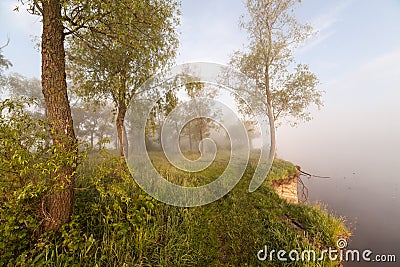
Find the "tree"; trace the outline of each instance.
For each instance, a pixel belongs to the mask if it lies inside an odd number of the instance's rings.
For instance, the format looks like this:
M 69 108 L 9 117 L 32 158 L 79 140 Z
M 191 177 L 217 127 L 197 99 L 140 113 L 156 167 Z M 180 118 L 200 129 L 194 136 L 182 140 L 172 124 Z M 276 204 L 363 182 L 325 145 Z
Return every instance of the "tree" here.
M 189 146 L 190 152 L 193 152 L 192 145 L 193 139 L 201 142 L 204 138 L 209 136 L 212 125 L 210 119 L 202 117 L 202 115 L 207 114 L 212 118 L 212 113 L 217 111 L 212 110 L 211 105 L 206 99 L 212 99 L 216 96 L 217 90 L 209 86 L 205 89 L 205 83 L 198 81 L 198 77 L 194 77 L 192 82 L 187 82 L 184 86 L 186 92 L 190 98 L 193 104 L 191 109 L 187 111 L 187 115 L 197 118 L 189 122 L 188 123 L 184 132 L 189 138 Z M 204 154 L 205 150 L 205 147 L 203 143 L 200 143 L 200 152 Z M 200 100 L 197 98 L 204 98 Z
M 177 91 L 173 90 L 166 90 L 163 88 L 157 92 L 166 91 L 158 100 L 156 104 L 150 112 L 150 115 L 146 122 L 145 132 L 146 146 L 148 150 L 161 150 L 161 127 L 165 121 L 165 119 L 174 109 L 178 104 L 179 100 L 177 95 Z M 175 129 L 179 134 L 179 129 L 177 129 L 177 122 L 175 122 L 176 127 Z M 129 126 L 132 128 L 132 125 Z
M 95 140 L 97 143 L 99 150 L 103 148 L 105 143 L 109 142 L 112 138 L 115 128 L 112 127 L 113 115 L 112 109 L 110 105 L 104 104 L 97 107 L 89 106 L 79 101 L 72 105 L 72 112 L 74 119 L 74 127 L 77 137 L 79 141 L 84 141 L 88 142 L 89 147 L 92 151 L 95 147 Z
M 178 23 L 177 14 L 178 3 L 174 0 L 138 1 L 124 0 L 124 7 L 108 19 L 108 25 L 112 25 L 113 33 L 105 35 L 101 25 L 97 26 L 98 32 L 87 30 L 82 31 L 79 38 L 69 40 L 69 58 L 71 77 L 76 89 L 77 94 L 91 101 L 105 96 L 111 98 L 117 111 L 116 123 L 120 152 L 120 157 L 127 153 L 128 146 L 124 138 L 124 123 L 127 107 L 141 85 L 158 71 L 167 65 L 174 56 L 178 42 L 175 30 Z M 115 32 L 123 33 L 115 36 Z
M 74 95 L 70 95 L 70 101 L 72 117 L 74 118 L 74 129 L 76 136 L 79 141 L 88 141 L 91 149 L 95 148 L 93 143 L 97 140 L 100 150 L 106 138 L 110 139 L 110 138 L 113 133 L 113 129 L 111 124 L 113 117 L 112 108 L 105 103 L 98 107 L 96 112 L 94 106 L 89 106 L 78 99 Z M 26 111 L 28 113 L 35 118 L 39 119 L 43 119 L 45 112 L 45 105 L 41 87 L 41 81 L 36 78 L 27 78 L 17 73 L 10 73 L 6 78 L 6 82 L 5 89 L 11 99 L 16 100 L 21 98 L 33 102 Z
M 57 147 L 55 151 L 69 155 L 69 159 L 53 174 L 55 183 L 54 189 L 45 199 L 46 214 L 44 222 L 44 231 L 56 229 L 69 220 L 73 212 L 74 194 L 73 188 L 75 178 L 77 147 L 67 89 L 65 65 L 65 52 L 64 43 L 67 36 L 84 40 L 90 33 L 97 36 L 117 40 L 122 39 L 137 49 L 141 47 L 142 43 L 140 38 L 130 39 L 132 27 L 136 27 L 139 23 L 146 24 L 152 23 L 145 20 L 152 17 L 142 15 L 147 12 L 147 8 L 154 2 L 121 0 L 122 1 L 106 0 L 27 0 L 29 1 L 19 0 L 20 3 L 28 5 L 30 13 L 41 16 L 43 27 L 41 41 L 42 67 L 42 90 L 46 107 L 46 116 L 49 123 L 53 144 Z M 155 2 L 156 9 L 150 9 L 157 18 L 157 12 L 162 12 L 163 5 Z M 141 36 L 151 34 L 150 27 L 144 29 Z M 151 43 L 145 43 L 149 46 L 157 46 Z
M 73 160 L 76 153 L 76 141 L 67 91 L 66 75 L 65 70 L 65 53 L 64 49 L 65 27 L 63 24 L 62 9 L 62 5 L 68 4 L 63 1 L 57 0 L 33 0 L 28 3 L 31 11 L 42 16 L 42 33 L 41 44 L 42 66 L 42 90 L 46 107 L 46 114 L 50 127 L 52 141 L 58 151 L 70 155 L 72 160 L 64 164 L 58 171 L 53 174 L 56 185 L 46 198 L 46 213 L 44 224 L 45 231 L 59 228 L 63 224 L 68 222 L 73 212 L 74 198 L 74 192 L 73 187 L 75 178 L 76 160 Z
M 306 109 L 312 104 L 321 106 L 321 92 L 316 89 L 318 82 L 316 75 L 311 73 L 308 66 L 299 64 L 294 68 L 294 72 L 290 71 L 294 64 L 293 51 L 312 34 L 312 26 L 300 24 L 293 15 L 294 9 L 299 0 L 247 0 L 248 20 L 242 19 L 241 26 L 247 31 L 250 41 L 248 48 L 245 52 L 236 51 L 230 63 L 256 82 L 256 90 L 265 94 L 268 111 L 268 117 L 270 125 L 271 143 L 270 158 L 274 158 L 276 150 L 275 130 L 277 118 L 290 117 L 295 118 L 295 123 L 302 120 L 309 120 L 310 116 Z
M 243 122 L 247 132 L 249 140 L 249 144 L 251 149 L 254 149 L 254 143 L 253 143 L 255 139 L 260 137 L 260 133 L 258 127 L 257 129 L 257 125 L 256 121 L 252 120 L 246 120 Z
M 31 115 L 37 118 L 42 118 L 45 114 L 45 105 L 43 96 L 42 91 L 41 81 L 36 78 L 27 78 L 17 73 L 10 73 L 7 77 L 6 88 L 9 95 L 12 99 L 24 98 L 32 100 L 36 104 L 36 108 L 31 111 Z
M 12 66 L 11 62 L 5 58 L 4 57 L 2 53 L 2 48 L 4 48 L 7 44 L 5 46 L 1 47 L 0 48 L 0 89 L 5 86 L 6 80 L 6 79 L 3 72 L 5 71 L 3 70 L 10 68 L 8 67 Z

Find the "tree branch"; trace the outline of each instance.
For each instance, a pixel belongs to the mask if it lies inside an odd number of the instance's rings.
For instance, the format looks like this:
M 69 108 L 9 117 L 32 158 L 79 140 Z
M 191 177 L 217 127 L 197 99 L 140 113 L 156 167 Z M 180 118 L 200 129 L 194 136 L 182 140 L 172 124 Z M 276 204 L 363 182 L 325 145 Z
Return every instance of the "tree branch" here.
M 1 46 L 0 49 L 1 50 L 9 45 L 10 41 L 10 39 L 11 38 L 7 37 L 7 41 L 5 45 Z
M 39 5 L 38 0 L 33 0 L 33 2 L 34 6 L 38 9 L 41 14 L 43 15 L 43 8 Z

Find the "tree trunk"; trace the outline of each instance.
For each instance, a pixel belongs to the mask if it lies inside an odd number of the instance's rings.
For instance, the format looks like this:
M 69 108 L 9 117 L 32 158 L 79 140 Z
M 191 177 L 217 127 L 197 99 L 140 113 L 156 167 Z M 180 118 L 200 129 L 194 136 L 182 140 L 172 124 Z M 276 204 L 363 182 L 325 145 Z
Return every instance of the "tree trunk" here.
M 189 148 L 191 153 L 193 152 L 192 145 L 192 137 L 191 126 L 191 122 L 188 123 L 189 131 Z
M 118 112 L 116 122 L 117 132 L 118 136 L 118 140 L 120 156 L 122 157 L 125 155 L 124 151 L 125 147 L 124 136 L 124 132 L 123 128 L 124 124 L 124 120 L 127 109 L 125 103 L 125 101 L 120 101 L 119 105 L 118 106 Z
M 90 149 L 93 150 L 94 150 L 94 134 L 92 130 L 90 133 L 90 142 L 91 144 Z
M 129 153 L 129 148 L 128 137 L 127 132 L 125 127 L 123 127 L 124 148 L 124 155 L 127 155 L 128 157 Z M 125 119 L 125 115 L 124 113 L 124 117 Z
M 268 116 L 270 127 L 271 142 L 271 146 L 269 154 L 269 158 L 273 160 L 275 156 L 276 152 L 276 135 L 274 119 L 272 108 L 272 104 L 268 104 Z
M 119 148 L 119 144 L 118 131 L 115 133 L 114 132 L 115 142 L 115 149 L 118 150 Z
M 43 17 L 42 50 L 42 90 L 46 106 L 46 115 L 51 127 L 51 135 L 53 143 L 57 149 L 57 153 L 62 153 L 65 155 L 77 154 L 76 141 L 70 107 L 67 93 L 67 89 L 65 68 L 64 31 L 61 19 L 61 7 L 60 0 L 50 0 L 46 1 L 42 1 Z M 47 231 L 55 229 L 59 229 L 62 224 L 68 222 L 73 212 L 74 198 L 74 190 L 73 192 L 76 164 L 76 162 L 63 164 L 58 171 L 52 174 L 56 182 L 50 193 L 45 200 L 46 217 L 44 221 L 44 230 Z
M 176 149 L 176 153 L 179 153 L 177 152 L 182 151 L 181 148 L 181 137 L 180 130 L 178 126 L 178 124 L 175 120 L 175 130 L 178 136 L 178 144 Z
M 200 125 L 199 129 L 200 139 L 200 153 L 204 155 L 205 149 L 203 141 L 204 137 L 203 130 L 203 118 L 200 118 Z
M 103 145 L 104 147 L 103 138 L 104 140 L 103 136 L 103 133 L 101 132 L 99 136 L 98 147 L 99 152 L 102 148 Z
M 271 94 L 270 85 L 269 73 L 268 68 L 266 68 L 265 75 L 266 92 L 267 100 L 267 104 L 268 110 L 267 112 L 269 121 L 270 129 L 271 141 L 271 145 L 269 155 L 269 159 L 274 159 L 276 152 L 276 140 L 275 123 L 272 105 L 272 98 Z

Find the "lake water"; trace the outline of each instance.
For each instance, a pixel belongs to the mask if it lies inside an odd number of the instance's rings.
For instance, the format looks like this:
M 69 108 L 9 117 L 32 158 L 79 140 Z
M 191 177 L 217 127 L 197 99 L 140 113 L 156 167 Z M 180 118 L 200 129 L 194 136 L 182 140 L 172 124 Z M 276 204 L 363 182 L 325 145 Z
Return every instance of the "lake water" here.
M 398 119 L 391 117 L 392 121 L 388 118 L 380 120 L 378 127 L 371 127 L 375 125 L 372 119 L 370 124 L 360 123 L 357 119 L 353 121 L 354 125 L 339 118 L 330 121 L 330 126 L 326 124 L 326 114 L 322 114 L 315 122 L 310 122 L 297 128 L 284 127 L 278 131 L 278 156 L 291 161 L 301 166 L 304 171 L 317 175 L 330 176 L 330 179 L 310 178 L 302 177 L 304 183 L 309 191 L 309 202 L 319 201 L 326 204 L 328 209 L 338 215 L 345 216 L 352 233 L 348 249 L 357 249 L 361 251 L 367 249 L 373 251 L 373 255 L 380 254 L 395 254 L 397 263 L 346 263 L 345 266 L 400 266 L 400 158 L 400 149 Z M 332 127 L 332 125 L 340 125 L 340 127 Z
M 387 176 L 380 180 L 381 184 L 370 182 L 380 177 L 360 171 L 353 174 L 351 171 L 346 173 L 339 172 L 329 180 L 325 180 L 314 178 L 308 179 L 303 176 L 303 180 L 309 191 L 309 198 L 310 202 L 320 201 L 327 204 L 329 210 L 335 213 L 346 217 L 350 228 L 353 234 L 348 248 L 362 250 L 367 249 L 371 250 L 375 254 L 396 254 L 397 264 L 378 264 L 385 266 L 399 266 L 400 256 L 400 217 L 399 215 L 400 205 L 398 184 L 389 180 Z M 365 262 L 357 263 L 349 263 L 344 266 L 366 266 Z M 370 266 L 379 266 L 371 262 Z

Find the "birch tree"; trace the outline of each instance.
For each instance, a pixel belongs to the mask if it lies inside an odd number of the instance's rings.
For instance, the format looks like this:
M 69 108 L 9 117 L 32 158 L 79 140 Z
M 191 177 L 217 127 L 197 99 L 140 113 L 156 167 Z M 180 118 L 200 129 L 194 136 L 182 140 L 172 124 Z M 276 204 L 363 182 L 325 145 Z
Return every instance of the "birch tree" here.
M 318 107 L 322 106 L 321 97 L 321 92 L 317 90 L 318 80 L 315 74 L 310 71 L 308 65 L 296 64 L 293 53 L 303 42 L 313 34 L 311 25 L 302 24 L 297 21 L 294 15 L 294 9 L 300 0 L 247 0 L 246 5 L 248 14 L 242 17 L 240 25 L 248 33 L 249 43 L 246 50 L 235 52 L 230 63 L 256 82 L 256 90 L 264 94 L 268 110 L 268 117 L 270 125 L 271 144 L 270 159 L 275 156 L 276 149 L 275 130 L 277 120 L 283 118 L 295 119 L 293 124 L 311 119 L 307 108 L 314 103 Z

